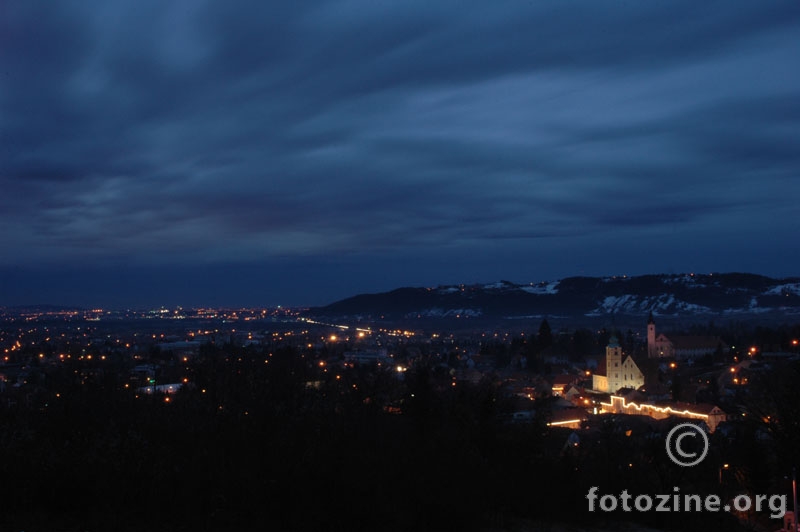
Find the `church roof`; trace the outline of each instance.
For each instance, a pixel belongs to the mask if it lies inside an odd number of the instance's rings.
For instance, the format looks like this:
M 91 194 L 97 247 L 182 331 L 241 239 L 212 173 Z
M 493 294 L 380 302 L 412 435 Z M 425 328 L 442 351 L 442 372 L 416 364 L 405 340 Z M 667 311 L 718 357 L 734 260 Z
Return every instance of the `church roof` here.
M 675 349 L 716 349 L 721 343 L 724 347 L 725 344 L 719 337 L 711 336 L 665 336 L 672 344 Z

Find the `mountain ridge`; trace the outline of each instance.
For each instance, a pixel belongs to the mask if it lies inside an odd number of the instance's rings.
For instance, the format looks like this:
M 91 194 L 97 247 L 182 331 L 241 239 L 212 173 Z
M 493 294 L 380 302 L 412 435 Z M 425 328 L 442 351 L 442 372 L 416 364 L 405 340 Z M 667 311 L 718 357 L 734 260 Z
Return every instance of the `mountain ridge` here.
M 652 312 L 655 316 L 736 317 L 774 313 L 800 316 L 800 277 L 775 278 L 749 273 L 732 272 L 705 274 L 651 274 L 638 276 L 570 277 L 554 281 L 523 284 L 506 281 L 473 284 L 445 285 L 434 287 L 401 287 L 387 292 L 357 295 L 323 306 L 309 309 L 309 315 L 347 317 L 366 319 L 383 318 L 387 319 L 468 317 L 517 318 L 535 316 L 595 317 L 610 316 L 638 316 Z

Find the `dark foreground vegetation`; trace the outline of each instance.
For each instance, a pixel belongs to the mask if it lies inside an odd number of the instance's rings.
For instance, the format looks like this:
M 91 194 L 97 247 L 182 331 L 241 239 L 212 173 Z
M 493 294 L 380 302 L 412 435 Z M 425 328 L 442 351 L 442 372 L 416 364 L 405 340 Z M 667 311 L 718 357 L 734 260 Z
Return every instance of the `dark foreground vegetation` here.
M 86 377 L 74 363 L 42 373 L 48 389 L 31 404 L 0 409 L 0 530 L 236 531 L 241 530 L 418 530 L 484 530 L 516 527 L 521 522 L 577 524 L 592 529 L 624 520 L 671 530 L 736 530 L 763 524 L 763 516 L 700 513 L 588 513 L 586 494 L 590 486 L 599 486 L 601 493 L 670 494 L 674 485 L 695 493 L 787 493 L 786 464 L 796 459 L 798 394 L 793 386 L 798 367 L 785 368 L 782 378 L 769 380 L 758 406 L 770 422 L 739 420 L 728 435 L 713 434 L 712 457 L 696 468 L 682 469 L 670 464 L 652 427 L 632 425 L 619 417 L 601 416 L 592 430 L 577 431 L 580 441 L 567 440 L 574 431 L 547 427 L 551 399 L 536 400 L 536 417 L 523 424 L 508 423 L 508 401 L 491 381 L 454 384 L 444 368 L 420 363 L 399 380 L 396 372 L 357 367 L 337 372 L 331 359 L 310 359 L 291 348 L 265 349 L 207 345 L 191 364 L 193 383 L 172 396 L 142 394 L 125 385 L 123 369 Z M 718 473 L 722 460 L 736 464 L 736 473 Z

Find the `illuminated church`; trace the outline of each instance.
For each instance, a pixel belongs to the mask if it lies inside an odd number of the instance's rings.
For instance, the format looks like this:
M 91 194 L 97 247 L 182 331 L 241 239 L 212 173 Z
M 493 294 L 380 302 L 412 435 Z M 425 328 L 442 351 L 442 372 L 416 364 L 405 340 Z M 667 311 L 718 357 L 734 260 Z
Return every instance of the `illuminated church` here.
M 638 389 L 645 384 L 644 374 L 631 356 L 624 354 L 616 336 L 612 336 L 606 349 L 606 355 L 599 365 L 593 377 L 592 386 L 594 390 L 612 394 L 623 388 Z
M 719 351 L 725 353 L 730 350 L 721 338 L 714 336 L 684 336 L 670 335 L 669 337 L 662 333 L 657 334 L 655 322 L 651 311 L 647 327 L 647 345 L 649 358 L 667 358 L 686 359 L 711 355 Z

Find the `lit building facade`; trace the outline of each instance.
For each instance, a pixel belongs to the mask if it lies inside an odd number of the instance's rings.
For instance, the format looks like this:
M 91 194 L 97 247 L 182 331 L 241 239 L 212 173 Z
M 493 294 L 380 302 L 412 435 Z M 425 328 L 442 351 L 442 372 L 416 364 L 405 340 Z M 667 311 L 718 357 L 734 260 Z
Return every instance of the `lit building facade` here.
M 600 392 L 609 393 L 615 393 L 620 389 L 624 388 L 637 389 L 645 385 L 644 375 L 632 357 L 624 355 L 616 337 L 612 336 L 606 349 L 605 364 L 601 363 L 593 377 L 593 389 Z
M 623 397 L 612 395 L 609 403 L 601 403 L 604 413 L 610 413 L 634 415 L 645 415 L 655 419 L 664 419 L 671 416 L 693 420 L 697 420 L 705 422 L 711 432 L 715 431 L 719 424 L 727 420 L 727 414 L 718 407 L 713 405 L 692 405 L 675 403 L 670 405 L 659 406 L 654 404 L 629 402 Z

